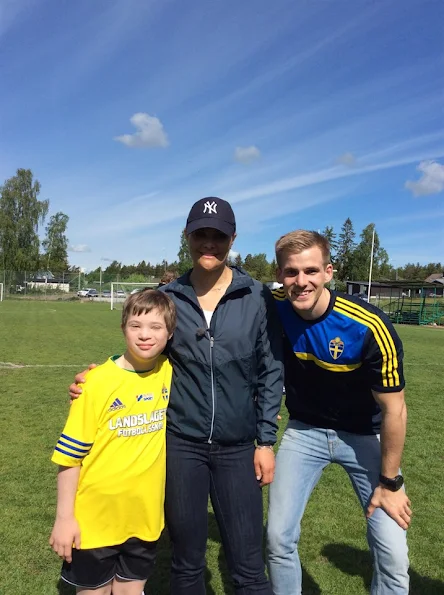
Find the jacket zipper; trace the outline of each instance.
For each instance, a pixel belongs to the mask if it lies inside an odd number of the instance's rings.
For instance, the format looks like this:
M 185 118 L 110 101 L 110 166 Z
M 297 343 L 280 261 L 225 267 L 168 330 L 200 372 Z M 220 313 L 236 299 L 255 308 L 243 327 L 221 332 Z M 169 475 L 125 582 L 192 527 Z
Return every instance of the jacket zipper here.
M 210 433 L 208 440 L 208 443 L 211 444 L 212 442 L 212 438 L 214 429 L 215 411 L 215 397 L 214 378 L 213 361 L 213 357 L 214 337 L 210 335 L 210 359 L 211 381 L 212 403 L 212 415 Z M 210 334 L 210 329 L 209 332 Z

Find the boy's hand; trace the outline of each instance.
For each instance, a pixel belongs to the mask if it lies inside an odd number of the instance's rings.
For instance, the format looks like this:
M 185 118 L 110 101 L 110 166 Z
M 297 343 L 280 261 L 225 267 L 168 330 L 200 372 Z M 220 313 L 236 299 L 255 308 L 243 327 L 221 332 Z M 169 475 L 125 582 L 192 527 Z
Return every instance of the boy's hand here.
M 70 518 L 62 519 L 56 519 L 49 541 L 49 544 L 58 556 L 69 563 L 72 561 L 72 547 L 74 543 L 76 549 L 80 549 L 81 542 L 80 537 L 80 528 L 74 516 Z
M 81 395 L 82 391 L 81 387 L 77 385 L 86 382 L 86 375 L 88 371 L 98 366 L 93 363 L 88 366 L 88 369 L 83 371 L 84 372 L 78 373 L 75 377 L 75 382 L 69 386 L 69 393 L 71 400 L 76 399 Z

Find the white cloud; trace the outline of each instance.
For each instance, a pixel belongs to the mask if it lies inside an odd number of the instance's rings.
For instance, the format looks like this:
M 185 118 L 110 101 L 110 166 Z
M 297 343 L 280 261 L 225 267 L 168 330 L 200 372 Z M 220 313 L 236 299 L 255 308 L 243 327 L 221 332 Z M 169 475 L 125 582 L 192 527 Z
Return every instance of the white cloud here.
M 422 196 L 440 193 L 444 190 L 444 165 L 434 161 L 423 161 L 418 165 L 417 169 L 422 175 L 418 181 L 408 181 L 405 183 L 405 187 L 412 192 L 414 196 Z
M 232 250 L 230 250 L 229 253 L 229 258 L 234 259 L 239 255 L 239 252 Z
M 73 245 L 69 246 L 68 250 L 71 252 L 80 253 L 91 252 L 91 250 L 89 246 L 85 244 L 76 244 L 78 245 Z
M 261 154 L 259 149 L 255 146 L 250 146 L 248 147 L 236 147 L 234 154 L 234 159 L 238 162 L 244 164 L 248 164 L 254 161 L 259 158 L 260 158 Z
M 353 153 L 349 152 L 347 152 L 338 157 L 337 162 L 339 164 L 341 164 L 345 166 L 350 167 L 354 166 L 356 163 L 356 158 Z
M 122 143 L 131 148 L 159 147 L 166 148 L 169 144 L 168 137 L 161 122 L 158 118 L 145 113 L 140 112 L 133 115 L 130 119 L 131 124 L 136 128 L 137 132 L 114 137 L 114 140 Z

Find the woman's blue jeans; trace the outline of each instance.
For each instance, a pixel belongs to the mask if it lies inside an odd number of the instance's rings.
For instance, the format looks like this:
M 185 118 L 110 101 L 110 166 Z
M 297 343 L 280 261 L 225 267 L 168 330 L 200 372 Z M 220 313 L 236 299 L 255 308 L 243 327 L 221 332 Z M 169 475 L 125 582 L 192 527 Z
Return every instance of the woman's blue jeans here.
M 210 497 L 222 540 L 228 567 L 231 575 L 236 595 L 273 595 L 265 573 L 265 565 L 262 552 L 263 532 L 263 514 L 262 493 L 255 475 L 253 461 L 255 449 L 253 444 L 229 446 L 195 442 L 167 433 L 166 519 L 173 550 L 171 577 L 171 595 L 205 595 L 204 571 L 206 546 L 208 534 L 208 498 Z

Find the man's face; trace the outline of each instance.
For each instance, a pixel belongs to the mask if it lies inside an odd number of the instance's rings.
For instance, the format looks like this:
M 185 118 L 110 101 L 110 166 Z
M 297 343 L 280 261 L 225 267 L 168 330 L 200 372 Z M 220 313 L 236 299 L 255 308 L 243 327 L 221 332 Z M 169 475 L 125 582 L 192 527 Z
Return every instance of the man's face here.
M 188 241 L 190 252 L 194 266 L 199 266 L 204 269 L 210 271 L 225 265 L 230 250 L 234 240 L 235 236 L 231 237 L 217 230 L 209 228 L 203 228 L 195 231 L 188 235 Z
M 325 265 L 321 250 L 317 245 L 296 254 L 283 254 L 281 265 L 277 271 L 277 279 L 282 284 L 287 297 L 296 312 L 306 319 L 313 319 L 321 316 L 328 307 L 329 295 L 324 289 L 324 285 L 332 279 L 333 269 L 331 264 Z

